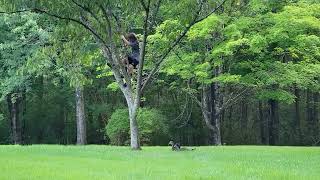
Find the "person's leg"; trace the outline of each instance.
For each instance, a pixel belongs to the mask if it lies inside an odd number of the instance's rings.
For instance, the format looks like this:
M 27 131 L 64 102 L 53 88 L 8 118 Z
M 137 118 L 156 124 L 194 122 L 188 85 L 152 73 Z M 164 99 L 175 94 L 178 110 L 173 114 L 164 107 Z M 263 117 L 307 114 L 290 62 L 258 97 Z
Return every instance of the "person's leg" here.
M 128 63 L 128 58 L 123 58 L 121 61 L 122 65 L 126 66 Z
M 129 76 L 132 76 L 133 71 L 134 67 L 132 64 L 129 64 L 128 67 L 128 72 Z
M 134 65 L 134 59 L 130 56 L 128 56 L 128 62 L 127 66 L 128 70 L 128 74 L 131 76 L 133 71 Z

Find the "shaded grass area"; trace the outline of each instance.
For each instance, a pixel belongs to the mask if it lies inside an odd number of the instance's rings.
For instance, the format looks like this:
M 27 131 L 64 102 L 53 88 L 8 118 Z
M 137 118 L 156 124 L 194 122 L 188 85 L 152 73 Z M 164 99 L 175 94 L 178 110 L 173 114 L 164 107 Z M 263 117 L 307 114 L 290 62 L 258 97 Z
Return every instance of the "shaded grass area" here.
M 61 180 L 68 179 L 98 179 L 139 179 L 211 179 L 320 179 L 320 148 L 314 147 L 277 147 L 255 146 L 233 146 L 211 147 L 197 147 L 195 151 L 175 152 L 171 151 L 169 147 L 144 147 L 142 151 L 132 151 L 127 147 L 98 146 L 94 145 L 80 147 L 76 146 L 40 145 L 35 145 L 31 146 L 0 146 L 0 179 L 24 180 L 28 179 L 57 179 Z

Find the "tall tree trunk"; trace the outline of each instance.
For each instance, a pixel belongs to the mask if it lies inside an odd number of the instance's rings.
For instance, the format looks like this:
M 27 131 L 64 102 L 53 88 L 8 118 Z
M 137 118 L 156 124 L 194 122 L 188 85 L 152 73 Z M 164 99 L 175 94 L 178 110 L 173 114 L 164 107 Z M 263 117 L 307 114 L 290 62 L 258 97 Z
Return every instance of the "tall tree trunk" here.
M 205 85 L 203 85 L 202 92 L 202 105 L 201 109 L 202 111 L 203 117 L 207 126 L 209 129 L 209 144 L 214 145 L 221 145 L 221 141 L 220 120 L 220 111 L 218 101 L 214 101 L 215 96 L 216 98 L 215 89 L 216 87 L 213 83 L 211 86 Z
M 314 113 L 313 117 L 316 118 L 313 120 L 317 123 L 319 123 L 320 118 L 319 115 L 319 106 L 320 108 L 319 102 L 320 104 L 319 97 L 319 93 L 317 92 L 315 93 L 314 94 L 314 98 L 313 96 L 314 100 L 314 105 L 313 109 L 314 109 L 313 113 Z
M 301 121 L 300 104 L 300 92 L 298 88 L 296 86 L 294 89 L 294 95 L 296 96 L 295 101 L 295 113 L 293 125 L 293 129 L 295 133 L 297 135 L 298 141 L 297 139 L 298 144 L 301 144 L 302 139 L 301 134 Z
M 226 130 L 228 133 L 227 132 L 228 138 L 229 142 L 232 138 L 233 131 L 232 128 L 233 130 L 232 124 L 233 110 L 233 106 L 230 106 L 228 113 L 227 121 L 226 126 Z M 224 141 L 225 143 L 225 140 Z
M 210 99 L 214 101 L 212 101 L 213 109 L 211 117 L 211 121 L 213 125 L 214 125 L 216 130 L 215 131 L 213 135 L 213 144 L 216 145 L 220 145 L 222 144 L 221 139 L 221 109 L 220 111 L 221 105 L 220 94 L 219 87 L 218 83 L 214 83 L 211 89 L 211 91 L 213 91 L 212 95 L 215 95 Z
M 314 112 L 313 114 L 313 105 L 312 107 L 313 102 L 312 93 L 308 88 L 307 93 L 306 106 L 307 116 L 306 118 L 310 128 L 311 126 L 312 128 L 314 118 L 313 116 Z
M 19 119 L 19 107 L 20 99 L 18 96 L 14 101 L 11 93 L 7 98 L 8 106 L 10 114 L 11 130 L 11 140 L 13 144 L 21 144 L 22 137 L 21 136 L 21 129 Z
M 314 102 L 312 101 L 314 100 L 312 96 L 313 95 L 311 91 L 311 90 L 308 89 L 307 91 L 306 106 L 306 116 L 308 131 L 308 136 L 313 137 L 314 131 L 316 124 L 314 120 L 313 114 L 314 116 L 313 110 L 314 112 L 313 105 Z
M 222 144 L 221 137 L 221 115 L 222 97 L 219 82 L 215 82 L 210 85 L 203 85 L 202 100 L 202 110 L 205 122 L 210 131 L 209 144 L 214 145 L 220 145 Z M 222 70 L 222 67 L 218 67 L 213 71 L 213 76 L 215 77 L 219 76 Z
M 75 95 L 76 101 L 76 113 L 77 131 L 77 145 L 83 145 L 87 143 L 86 138 L 86 125 L 84 107 L 84 100 L 83 91 L 83 87 L 76 87 Z
M 129 112 L 130 126 L 130 137 L 131 141 L 130 142 L 131 144 L 131 148 L 134 150 L 140 150 L 141 148 L 140 149 L 139 133 L 138 128 L 137 117 L 138 107 L 136 106 L 132 103 L 128 103 Z
M 269 100 L 270 110 L 269 128 L 269 144 L 272 145 L 276 145 L 278 143 L 279 135 L 279 111 L 278 113 L 279 106 L 278 102 L 275 100 Z
M 241 108 L 240 106 L 241 112 L 240 117 L 241 132 L 245 132 L 247 128 L 248 114 L 248 108 L 247 99 L 245 98 L 243 98 L 241 104 Z
M 8 124 L 11 124 L 9 125 L 10 129 L 10 141 L 12 141 L 13 134 L 12 123 L 12 115 L 13 117 L 12 112 L 12 94 L 8 94 L 7 97 L 7 103 L 8 109 L 9 119 Z
M 318 137 L 319 135 L 319 128 L 320 126 L 319 121 L 320 119 L 318 109 L 319 111 L 319 93 L 317 92 L 315 92 L 313 96 L 313 102 L 314 100 L 313 109 L 314 125 L 315 123 L 314 129 L 313 136 Z
M 259 101 L 259 112 L 260 128 L 260 132 L 261 144 L 266 144 L 265 129 L 265 125 L 263 113 L 263 105 L 261 101 Z
M 127 73 L 124 67 L 120 64 L 119 63 L 120 58 L 118 57 L 116 52 L 110 53 L 105 49 L 103 49 L 104 53 L 103 52 L 104 56 L 108 59 L 111 59 L 113 65 L 112 71 L 117 82 L 118 83 L 127 103 L 128 108 L 129 112 L 130 130 L 131 146 L 132 150 L 140 150 L 139 133 L 137 119 L 137 112 L 140 105 L 141 96 L 142 92 L 141 83 L 142 85 L 142 63 L 143 65 L 142 58 L 139 64 L 138 80 L 137 83 L 136 91 L 137 92 L 133 93 L 134 89 L 131 85 L 131 78 Z M 127 82 L 125 83 L 123 82 L 123 78 Z
M 211 87 L 212 94 L 211 92 L 212 98 L 211 97 L 212 102 L 213 108 L 212 107 L 214 113 L 211 120 L 215 126 L 216 130 L 215 134 L 214 135 L 214 144 L 217 145 L 222 145 L 222 143 L 221 138 L 222 140 L 221 133 L 221 111 L 223 111 L 222 109 L 223 99 L 219 82 L 214 82 Z M 222 66 L 217 66 L 214 72 L 214 76 L 217 77 L 222 73 Z
M 22 143 L 27 144 L 28 138 L 26 132 L 26 119 L 27 103 L 26 90 L 24 89 L 22 93 L 22 104 L 21 102 L 22 110 L 21 118 L 22 122 L 21 120 L 22 124 L 21 127 L 22 139 Z

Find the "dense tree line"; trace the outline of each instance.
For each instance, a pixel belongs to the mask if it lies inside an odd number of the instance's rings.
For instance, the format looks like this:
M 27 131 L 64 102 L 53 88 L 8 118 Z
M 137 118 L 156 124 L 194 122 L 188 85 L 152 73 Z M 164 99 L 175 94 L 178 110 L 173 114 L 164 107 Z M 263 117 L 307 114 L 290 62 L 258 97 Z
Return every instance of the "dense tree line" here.
M 320 145 L 320 3 L 312 0 L 291 1 L 230 0 L 213 1 L 195 0 L 140 0 L 115 2 L 98 0 L 84 1 L 76 0 L 52 1 L 1 0 L 0 8 L 0 144 L 35 144 L 39 143 L 72 144 L 101 144 L 130 145 L 134 149 L 140 149 L 140 144 L 149 145 L 166 145 L 170 139 L 189 145 L 254 144 L 285 145 Z M 121 36 L 129 32 L 136 33 L 140 42 L 140 61 L 136 72 L 130 75 L 121 60 L 127 56 L 128 49 L 121 40 Z

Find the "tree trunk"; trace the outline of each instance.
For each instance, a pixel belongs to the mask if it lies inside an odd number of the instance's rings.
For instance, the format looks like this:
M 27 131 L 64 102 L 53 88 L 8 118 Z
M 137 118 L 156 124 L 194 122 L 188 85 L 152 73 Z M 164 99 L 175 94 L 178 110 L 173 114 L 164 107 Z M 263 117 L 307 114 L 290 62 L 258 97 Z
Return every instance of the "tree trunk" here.
M 259 112 L 260 128 L 260 132 L 261 144 L 266 144 L 265 129 L 265 125 L 263 113 L 263 105 L 261 101 L 259 101 Z
M 214 145 L 220 145 L 222 144 L 221 137 L 221 117 L 222 97 L 219 83 L 215 82 L 210 85 L 203 85 L 202 100 L 202 110 L 205 121 L 210 131 L 210 133 L 209 144 Z M 222 70 L 222 67 L 218 67 L 213 71 L 213 76 L 215 77 L 219 76 Z
M 314 112 L 313 106 L 314 108 L 313 104 L 314 104 L 313 100 L 314 100 L 312 96 L 313 96 L 312 92 L 308 88 L 307 92 L 306 107 L 306 116 L 308 131 L 307 136 L 313 137 L 315 128 L 316 126 L 316 124 L 314 120 L 315 119 L 313 115 L 314 115 L 313 110 Z
M 87 143 L 86 138 L 86 125 L 84 107 L 84 103 L 83 88 L 81 87 L 76 87 L 75 95 L 76 101 L 76 114 L 77 132 L 77 145 L 83 145 Z
M 270 110 L 269 128 L 269 145 L 276 145 L 278 143 L 279 135 L 279 117 L 278 106 L 279 106 L 277 101 L 275 100 L 269 100 Z
M 8 105 L 10 117 L 11 127 L 11 140 L 13 144 L 21 144 L 22 137 L 21 136 L 21 129 L 19 119 L 19 97 L 13 100 L 12 98 L 12 94 L 9 94 L 7 98 Z
M 130 126 L 130 139 L 131 139 L 130 143 L 132 150 L 138 150 L 142 149 L 140 147 L 139 135 L 137 119 L 137 115 L 138 107 L 128 103 L 129 112 Z
M 26 119 L 27 103 L 26 90 L 23 90 L 22 95 L 22 102 L 21 104 L 22 108 L 21 121 L 22 119 L 21 131 L 22 137 L 21 135 L 22 140 L 21 140 L 23 144 L 27 144 L 30 142 L 26 142 L 30 139 L 27 137 L 26 128 Z
M 306 117 L 309 127 L 311 128 L 313 125 L 313 119 L 314 121 L 313 113 L 314 115 L 313 110 L 313 105 L 312 107 L 313 102 L 312 93 L 308 88 L 307 93 L 306 105 L 307 117 Z
M 297 139 L 298 144 L 301 144 L 302 139 L 301 136 L 301 126 L 300 128 L 301 123 L 300 102 L 300 93 L 298 88 L 296 86 L 294 89 L 294 95 L 296 96 L 295 101 L 295 115 L 294 119 L 293 128 L 294 131 L 297 136 L 298 140 Z
M 247 128 L 248 114 L 248 108 L 247 99 L 245 98 L 243 98 L 241 102 L 241 108 L 240 106 L 241 113 L 240 115 L 241 119 L 240 117 L 240 122 L 241 132 L 246 132 Z
M 314 137 L 318 137 L 319 135 L 319 126 L 320 128 L 319 119 L 319 112 L 318 114 L 319 106 L 319 93 L 317 92 L 316 91 L 313 95 L 313 115 L 314 119 L 313 120 L 315 125 L 314 126 L 313 135 Z
M 117 55 L 116 51 L 112 51 L 110 54 L 107 49 L 103 48 L 103 53 L 106 59 L 110 59 L 108 60 L 111 61 L 113 74 L 126 100 L 129 112 L 130 130 L 130 141 L 132 150 L 140 150 L 139 133 L 137 119 L 137 113 L 140 103 L 142 91 L 141 89 L 142 75 L 142 70 L 141 72 L 143 62 L 141 61 L 139 64 L 138 82 L 137 83 L 136 91 L 137 92 L 133 93 L 133 88 L 131 85 L 131 78 L 127 73 L 124 67 L 119 63 L 120 59 Z M 125 83 L 123 82 L 123 78 L 127 82 Z
M 211 87 L 211 91 L 212 99 L 211 97 L 212 103 L 212 107 L 214 114 L 212 114 L 212 120 L 211 120 L 215 126 L 216 130 L 215 134 L 214 135 L 214 144 L 217 145 L 222 145 L 221 136 L 221 121 L 220 123 L 221 117 L 221 111 L 223 111 L 221 108 L 223 103 L 223 99 L 220 86 L 218 82 L 214 82 Z M 214 72 L 214 76 L 217 77 L 221 74 L 222 70 L 222 68 L 220 65 L 218 68 L 217 66 Z
M 314 94 L 314 106 L 313 110 L 314 109 L 313 113 L 314 113 L 313 117 L 315 118 L 314 120 L 316 124 L 319 123 L 320 118 L 318 113 L 319 107 L 319 102 L 320 104 L 319 99 L 319 93 L 317 92 L 315 93 Z
M 220 114 L 217 108 L 218 108 L 218 104 L 215 104 L 215 101 L 212 99 L 216 96 L 214 91 L 215 87 L 215 85 L 207 86 L 209 85 L 204 85 L 202 89 L 203 90 L 202 95 L 202 107 L 201 107 L 204 119 L 206 124 L 209 129 L 209 136 L 210 134 L 209 140 L 209 144 L 214 145 L 221 145 L 221 140 L 220 121 Z
M 229 142 L 232 138 L 233 130 L 232 131 L 233 127 L 232 124 L 233 110 L 233 106 L 230 106 L 228 113 L 227 121 L 226 126 L 226 130 L 228 133 L 227 132 L 228 138 Z
M 318 117 L 319 113 L 318 111 L 319 107 L 319 102 L 320 104 L 319 99 L 319 93 L 314 93 L 313 96 L 313 102 L 314 100 L 313 106 L 313 110 L 314 108 L 313 113 L 313 117 L 315 118 L 315 122 L 319 122 L 319 115 Z

